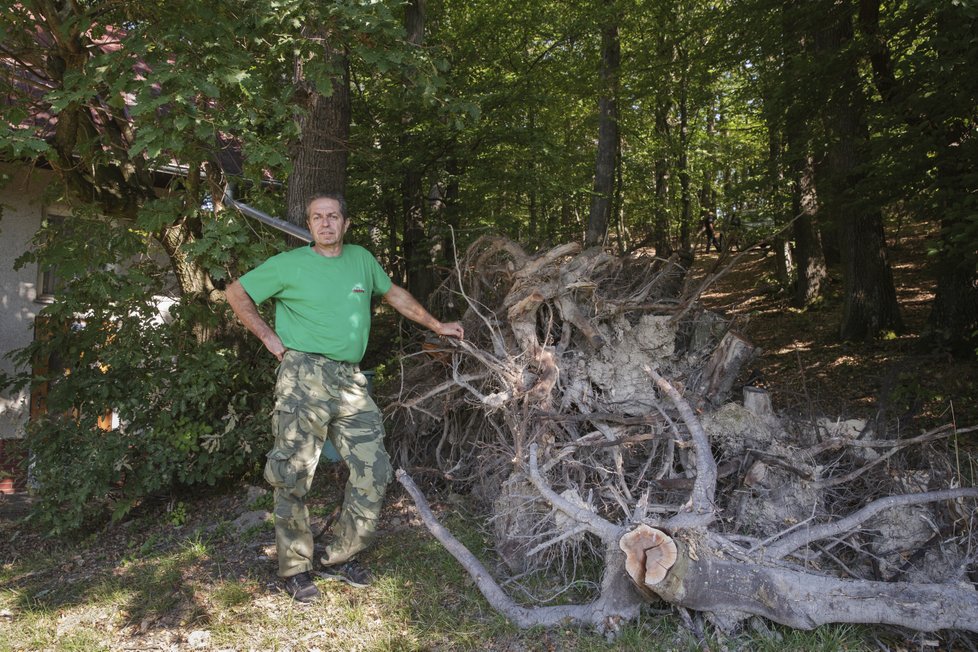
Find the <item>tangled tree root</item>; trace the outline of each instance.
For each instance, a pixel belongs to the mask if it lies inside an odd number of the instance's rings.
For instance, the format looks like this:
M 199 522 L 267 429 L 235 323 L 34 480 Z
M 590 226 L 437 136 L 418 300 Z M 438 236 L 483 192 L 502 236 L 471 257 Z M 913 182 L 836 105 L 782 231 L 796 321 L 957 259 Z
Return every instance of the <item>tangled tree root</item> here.
M 497 551 L 510 575 L 570 565 L 585 557 L 599 560 L 605 570 L 595 597 L 587 605 L 517 606 L 487 570 L 435 521 L 407 471 L 397 473 L 433 533 L 467 569 L 492 605 L 522 627 L 572 620 L 612 631 L 651 598 L 698 611 L 727 631 L 751 615 L 802 629 L 832 622 L 882 623 L 922 630 L 978 631 L 974 524 L 977 489 L 964 487 L 946 451 L 947 438 L 968 431 L 948 426 L 904 440 L 827 421 L 801 423 L 776 415 L 762 389 L 737 385 L 742 369 L 758 351 L 725 319 L 702 309 L 686 283 L 683 259 L 616 258 L 601 250 L 565 245 L 531 256 L 510 240 L 483 237 L 470 248 L 444 301 L 466 301 L 466 342 L 429 342 L 424 353 L 406 359 L 403 384 L 391 408 L 400 466 L 468 487 L 486 506 Z

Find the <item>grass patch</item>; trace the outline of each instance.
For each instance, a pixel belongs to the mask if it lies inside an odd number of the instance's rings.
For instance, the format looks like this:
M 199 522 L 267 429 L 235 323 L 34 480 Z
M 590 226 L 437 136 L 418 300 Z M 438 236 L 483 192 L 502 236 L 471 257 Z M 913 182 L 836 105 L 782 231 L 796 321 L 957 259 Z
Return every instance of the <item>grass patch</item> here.
M 36 554 L 22 554 L 0 568 L 0 651 L 31 650 L 189 649 L 191 637 L 205 637 L 205 649 L 425 651 L 523 650 L 530 652 L 569 650 L 592 652 L 720 649 L 780 652 L 787 650 L 876 650 L 871 628 L 831 625 L 807 633 L 770 625 L 768 634 L 748 633 L 732 638 L 718 636 L 707 626 L 708 639 L 700 642 L 672 616 L 649 610 L 633 622 L 625 623 L 613 641 L 586 627 L 519 630 L 491 608 L 458 563 L 421 526 L 411 525 L 382 533 L 375 546 L 360 558 L 375 574 L 376 582 L 365 590 L 317 578 L 323 599 L 312 605 L 296 605 L 281 592 L 274 559 L 269 557 L 275 539 L 270 531 L 256 530 L 244 536 L 226 525 L 235 515 L 254 507 L 240 500 L 232 505 L 208 503 L 220 499 L 208 497 L 195 504 L 187 502 L 188 521 L 175 529 L 165 511 L 105 529 L 70 547 L 37 539 Z M 454 509 L 444 516 L 445 525 L 491 570 L 497 563 L 479 522 Z M 576 571 L 583 587 L 561 595 L 560 602 L 588 600 L 600 570 L 585 565 Z M 524 581 L 532 593 L 549 594 L 553 581 L 534 577 Z M 525 604 L 532 604 L 529 596 L 514 590 L 512 596 Z

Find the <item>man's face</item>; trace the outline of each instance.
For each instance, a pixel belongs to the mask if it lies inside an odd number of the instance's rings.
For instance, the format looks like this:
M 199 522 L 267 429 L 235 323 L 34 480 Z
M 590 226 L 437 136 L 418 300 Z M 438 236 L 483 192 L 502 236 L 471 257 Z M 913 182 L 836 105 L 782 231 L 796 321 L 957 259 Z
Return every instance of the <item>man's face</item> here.
M 316 245 L 323 247 L 330 247 L 342 243 L 343 238 L 349 226 L 349 222 L 341 215 L 339 202 L 329 198 L 320 198 L 313 201 L 310 205 L 307 220 L 310 232 Z

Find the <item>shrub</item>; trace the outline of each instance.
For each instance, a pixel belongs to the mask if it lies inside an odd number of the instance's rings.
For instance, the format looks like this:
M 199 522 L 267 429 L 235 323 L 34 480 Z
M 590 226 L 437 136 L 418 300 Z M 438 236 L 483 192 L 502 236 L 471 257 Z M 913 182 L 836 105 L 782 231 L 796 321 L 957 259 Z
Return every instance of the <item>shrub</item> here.
M 44 309 L 37 319 L 35 341 L 15 355 L 23 367 L 34 371 L 6 384 L 33 383 L 35 390 L 46 388 L 44 413 L 29 423 L 27 437 L 36 496 L 33 515 L 52 535 L 77 530 L 94 519 L 120 518 L 147 496 L 181 487 L 208 485 L 257 472 L 268 447 L 274 361 L 253 338 L 245 340 L 243 331 L 226 327 L 233 321 L 225 304 L 184 296 L 168 310 L 160 310 L 170 275 L 150 257 L 131 254 L 147 242 L 132 228 L 73 216 L 69 231 L 39 234 L 33 259 L 44 265 L 46 260 L 58 260 L 58 271 L 69 279 L 55 302 Z M 112 261 L 128 260 L 125 268 Z

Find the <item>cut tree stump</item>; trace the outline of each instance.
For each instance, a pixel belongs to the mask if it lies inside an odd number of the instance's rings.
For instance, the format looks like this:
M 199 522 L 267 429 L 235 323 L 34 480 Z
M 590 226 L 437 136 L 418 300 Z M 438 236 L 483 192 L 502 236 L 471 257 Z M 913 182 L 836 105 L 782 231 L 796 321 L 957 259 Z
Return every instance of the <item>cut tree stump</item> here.
M 721 405 L 728 397 L 735 381 L 742 368 L 756 356 L 760 353 L 760 349 L 749 342 L 739 334 L 730 329 L 723 337 L 707 363 L 697 387 L 696 393 L 715 406 Z

